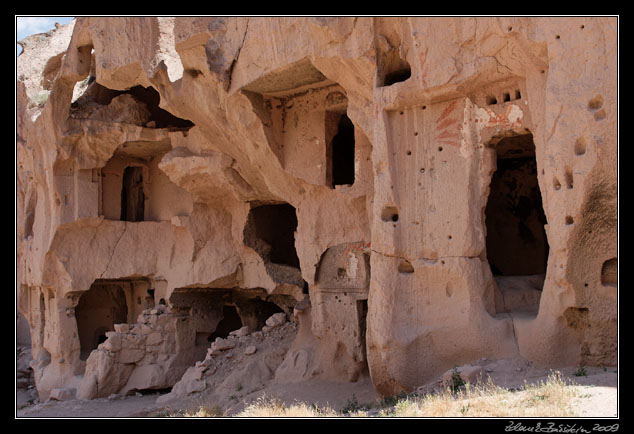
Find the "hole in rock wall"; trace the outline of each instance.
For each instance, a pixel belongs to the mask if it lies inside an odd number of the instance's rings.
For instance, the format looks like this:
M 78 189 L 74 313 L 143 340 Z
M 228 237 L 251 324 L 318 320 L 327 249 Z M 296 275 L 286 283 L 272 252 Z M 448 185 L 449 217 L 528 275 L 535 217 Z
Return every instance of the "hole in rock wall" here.
M 298 223 L 295 208 L 289 204 L 269 204 L 252 207 L 247 220 L 244 237 L 245 244 L 257 251 L 264 260 L 276 264 L 281 264 L 300 269 L 300 265 L 295 246 L 295 233 Z
M 363 359 L 366 363 L 365 369 L 367 369 L 367 350 L 366 345 L 367 325 L 368 303 L 368 299 L 357 300 L 357 311 L 360 335 L 359 338 L 362 348 L 362 355 Z
M 548 245 L 544 228 L 546 222 L 537 177 L 537 169 L 532 134 L 517 136 L 504 138 L 495 145 L 497 156 L 497 169 L 491 180 L 489 196 L 485 212 L 487 231 L 487 256 L 494 274 L 501 275 L 545 274 L 548 255 Z
M 143 189 L 143 168 L 138 166 L 129 166 L 124 169 L 121 194 L 121 220 L 134 222 L 143 221 L 144 219 L 145 197 Z
M 377 32 L 378 32 L 376 57 L 377 61 L 377 86 L 388 86 L 408 80 L 411 76 L 411 67 L 409 63 L 405 58 L 405 53 L 402 52 L 403 45 L 398 35 L 393 32 L 389 29 L 381 29 L 381 23 L 377 23 Z
M 163 109 L 159 106 L 160 100 L 160 94 L 154 88 L 150 87 L 146 88 L 139 85 L 121 93 L 128 93 L 135 97 L 138 100 L 145 103 L 151 115 L 150 122 L 155 122 L 155 127 L 158 128 L 185 129 L 191 128 L 195 124 L 188 120 L 180 118 Z
M 75 309 L 75 314 L 80 344 L 80 360 L 86 360 L 90 354 L 98 345 L 104 341 L 106 332 L 114 330 L 114 324 L 127 323 L 128 308 L 124 291 L 121 285 L 94 283 L 89 290 L 82 294 Z
M 35 215 L 37 200 L 37 190 L 33 190 L 29 196 L 26 207 L 25 211 L 24 224 L 24 230 L 23 234 L 24 238 L 27 238 L 34 235 L 33 228 L 35 220 Z
M 235 306 L 226 305 L 222 307 L 222 318 L 216 327 L 215 331 L 209 335 L 207 340 L 212 343 L 217 337 L 224 338 L 228 336 L 230 332 L 241 328 L 243 324 Z
M 337 185 L 350 185 L 354 184 L 355 178 L 355 146 L 354 125 L 345 113 L 340 115 L 338 122 L 338 131 L 330 143 L 327 152 L 331 159 L 330 164 L 332 172 L 329 183 L 333 189 Z
M 177 130 L 187 130 L 194 125 L 191 121 L 177 117 L 159 106 L 160 102 L 160 94 L 152 87 L 135 86 L 127 90 L 116 90 L 107 88 L 96 81 L 93 68 L 92 72 L 84 81 L 77 84 L 75 91 L 75 99 L 71 104 L 69 115 L 73 118 L 86 119 L 97 118 L 107 121 L 132 122 L 128 119 L 105 119 L 95 113 L 108 106 L 118 96 L 129 95 L 134 98 L 130 101 L 145 108 L 149 114 L 143 120 L 142 126 L 157 128 L 167 128 Z M 137 119 L 132 123 L 138 123 Z
M 201 354 L 204 358 L 204 352 L 217 337 L 226 338 L 230 333 L 247 325 L 250 332 L 260 330 L 270 316 L 283 310 L 279 305 L 268 299 L 269 297 L 265 290 L 252 290 L 205 288 L 177 288 L 169 298 L 173 311 L 188 317 L 187 326 L 194 335 L 195 339 L 195 347 L 204 347 L 205 349 Z
M 411 65 L 403 58 L 401 56 L 398 48 L 391 47 L 393 48 L 387 52 L 384 65 L 383 66 L 383 81 L 382 86 L 388 86 L 408 80 L 411 76 Z
M 399 273 L 407 274 L 414 273 L 414 268 L 411 263 L 407 260 L 403 259 L 402 258 L 398 265 L 398 269 Z
M 399 218 L 398 212 L 398 208 L 395 206 L 385 206 L 381 213 L 381 217 L 382 221 L 387 222 L 397 222 Z
M 497 155 L 497 169 L 491 179 L 489 195 L 485 211 L 487 258 L 496 281 L 505 298 L 507 311 L 518 309 L 536 311 L 539 304 L 539 297 L 546 271 L 549 249 L 544 226 L 546 222 L 537 176 L 537 166 L 533 139 L 531 133 L 503 138 L 493 145 Z M 530 295 L 517 295 L 520 290 Z M 526 302 L 510 302 L 512 298 Z
M 616 287 L 618 282 L 618 261 L 616 257 L 603 262 L 605 263 L 602 265 L 601 276 L 601 281 L 602 285 L 607 286 L 611 286 Z
M 396 65 L 390 71 L 386 73 L 384 81 L 384 86 L 389 86 L 396 83 L 405 81 L 411 77 L 411 68 L 408 62 L 407 62 L 400 58 L 400 62 Z

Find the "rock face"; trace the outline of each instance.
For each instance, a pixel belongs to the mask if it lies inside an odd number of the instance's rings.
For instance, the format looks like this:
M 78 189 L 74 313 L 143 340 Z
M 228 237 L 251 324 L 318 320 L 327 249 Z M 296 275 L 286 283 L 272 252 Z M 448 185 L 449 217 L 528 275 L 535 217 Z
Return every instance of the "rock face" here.
M 16 222 L 18 310 L 29 323 L 33 373 L 40 398 L 99 397 L 178 385 L 172 393 L 195 393 L 213 382 L 199 367 L 211 363 L 207 353 L 233 351 L 263 373 L 255 381 L 299 382 L 313 377 L 350 382 L 369 375 L 378 393 L 388 395 L 414 390 L 456 366 L 466 366 L 481 358 L 522 357 L 537 365 L 615 365 L 617 356 L 617 18 L 607 17 L 175 17 L 83 17 L 48 33 L 28 37 L 17 60 Z M 226 342 L 280 329 L 288 318 L 298 327 L 296 337 L 266 365 L 265 351 L 250 341 L 238 350 L 226 348 Z

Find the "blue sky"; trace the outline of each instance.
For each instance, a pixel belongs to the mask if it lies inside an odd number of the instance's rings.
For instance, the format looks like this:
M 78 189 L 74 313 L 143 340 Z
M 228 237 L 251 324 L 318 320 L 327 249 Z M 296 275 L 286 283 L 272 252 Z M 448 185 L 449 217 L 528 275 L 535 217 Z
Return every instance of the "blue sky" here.
M 44 33 L 55 28 L 55 23 L 66 24 L 70 22 L 74 17 L 46 16 L 16 16 L 15 26 L 16 24 L 16 42 L 31 34 Z M 17 54 L 20 54 L 22 50 L 20 46 L 16 44 L 17 48 Z

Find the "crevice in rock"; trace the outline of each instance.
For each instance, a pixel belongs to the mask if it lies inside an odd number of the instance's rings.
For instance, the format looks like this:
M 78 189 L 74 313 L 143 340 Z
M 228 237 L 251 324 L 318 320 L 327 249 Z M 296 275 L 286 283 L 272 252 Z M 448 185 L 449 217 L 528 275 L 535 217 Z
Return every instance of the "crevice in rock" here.
M 124 222 L 124 227 L 115 244 L 113 248 L 104 271 L 100 274 L 100 278 L 104 277 L 103 276 L 108 270 L 118 246 L 127 228 L 127 224 L 128 223 Z

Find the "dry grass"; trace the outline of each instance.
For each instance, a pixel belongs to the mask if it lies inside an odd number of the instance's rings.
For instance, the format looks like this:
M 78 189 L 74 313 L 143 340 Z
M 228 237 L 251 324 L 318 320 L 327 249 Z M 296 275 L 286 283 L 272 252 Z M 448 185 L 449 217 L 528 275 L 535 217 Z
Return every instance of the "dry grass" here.
M 443 392 L 422 396 L 409 396 L 399 399 L 394 405 L 381 407 L 358 405 L 354 399 L 354 405 L 343 413 L 327 407 L 323 407 L 297 402 L 289 406 L 274 398 L 262 398 L 248 406 L 233 417 L 267 418 L 271 417 L 284 418 L 355 417 L 403 417 L 407 418 L 424 417 L 430 418 L 439 417 L 575 417 L 572 407 L 572 400 L 580 394 L 576 385 L 566 382 L 559 372 L 553 372 L 546 380 L 533 384 L 527 384 L 519 390 L 510 390 L 495 385 L 490 381 L 473 385 L 467 384 L 456 392 L 448 388 Z M 223 416 L 222 411 L 216 408 L 210 410 L 201 406 L 197 412 L 178 415 L 188 417 L 214 417 Z
M 224 416 L 223 410 L 217 407 L 213 408 L 209 408 L 202 406 L 195 412 L 186 412 L 182 415 L 185 417 L 200 417 L 205 418 L 216 417 L 220 417 Z
M 572 407 L 572 400 L 579 394 L 578 390 L 574 385 L 568 384 L 563 380 L 560 373 L 556 372 L 550 375 L 547 380 L 531 385 L 526 384 L 521 390 L 513 391 L 499 387 L 490 382 L 473 385 L 468 384 L 462 389 L 456 393 L 452 393 L 448 390 L 440 394 L 409 398 L 399 401 L 393 408 L 382 411 L 382 416 L 403 417 L 575 417 Z
M 337 417 L 342 416 L 335 411 L 329 408 L 320 408 L 316 406 L 298 402 L 288 406 L 276 399 L 266 398 L 262 398 L 257 401 L 247 406 L 243 411 L 236 415 L 238 417 L 257 417 L 262 418 L 266 417 L 297 418 Z

